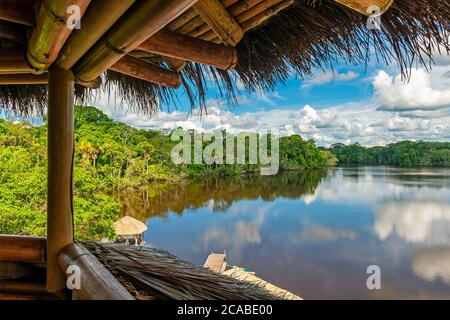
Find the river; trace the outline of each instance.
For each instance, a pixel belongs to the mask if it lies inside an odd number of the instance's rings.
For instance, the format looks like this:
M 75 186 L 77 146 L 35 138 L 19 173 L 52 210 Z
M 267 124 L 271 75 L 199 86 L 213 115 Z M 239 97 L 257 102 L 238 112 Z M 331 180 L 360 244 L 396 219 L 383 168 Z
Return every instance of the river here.
M 421 168 L 359 167 L 284 173 L 277 176 L 256 176 L 234 177 L 173 184 L 152 184 L 147 190 L 119 195 L 123 205 L 123 212 L 147 222 L 148 230 L 143 237 L 147 243 L 164 249 L 197 265 L 202 265 L 210 252 L 221 253 L 226 251 L 229 263 L 248 268 L 264 279 L 308 299 L 380 299 L 403 298 L 421 299 L 432 298 L 450 298 L 450 169 Z M 369 289 L 367 283 L 369 266 L 379 267 L 380 289 Z

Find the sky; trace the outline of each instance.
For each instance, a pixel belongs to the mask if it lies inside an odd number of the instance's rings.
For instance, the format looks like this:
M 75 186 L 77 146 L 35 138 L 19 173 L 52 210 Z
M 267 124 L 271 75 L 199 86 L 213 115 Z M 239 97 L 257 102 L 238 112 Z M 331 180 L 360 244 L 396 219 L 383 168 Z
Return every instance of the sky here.
M 314 139 L 319 146 L 329 146 L 334 143 L 359 143 L 366 146 L 383 145 L 403 140 L 450 141 L 450 55 L 437 55 L 435 59 L 436 65 L 430 70 L 420 67 L 412 68 L 410 81 L 403 80 L 396 65 L 385 66 L 372 61 L 368 65 L 350 66 L 340 62 L 335 63 L 332 70 L 315 70 L 314 76 L 303 80 L 293 74 L 286 83 L 277 85 L 273 91 L 247 94 L 237 78 L 237 86 L 240 90 L 238 98 L 239 104 L 231 108 L 218 99 L 213 87 L 209 92 L 207 100 L 207 113 L 200 114 L 197 109 L 189 113 L 189 104 L 179 89 L 181 104 L 175 112 L 167 112 L 168 106 L 161 106 L 162 111 L 153 117 L 132 111 L 127 107 L 102 94 L 97 100 L 87 103 L 99 108 L 112 118 L 138 128 L 156 130 L 166 130 L 180 127 L 202 131 L 212 131 L 218 129 L 225 129 L 230 132 L 253 131 L 263 133 L 268 131 L 277 132 L 283 135 L 298 134 L 307 139 Z M 34 119 L 33 124 L 43 123 Z M 169 109 L 174 110 L 173 105 Z
M 278 84 L 272 92 L 245 93 L 238 79 L 236 84 L 239 89 L 239 104 L 231 108 L 217 99 L 214 90 L 210 90 L 207 101 L 207 113 L 200 114 L 195 110 L 190 114 L 187 101 L 175 112 L 167 112 L 164 105 L 158 115 L 152 117 L 128 111 L 126 107 L 102 97 L 91 103 L 113 118 L 138 128 L 157 130 L 181 127 L 203 131 L 225 129 L 230 132 L 251 131 L 264 132 L 269 130 L 286 134 L 299 134 L 305 138 L 315 140 L 318 145 L 327 146 L 337 142 L 346 143 L 360 143 L 367 146 L 382 145 L 402 140 L 450 141 L 450 55 L 435 58 L 436 65 L 430 70 L 420 67 L 412 68 L 410 81 L 403 80 L 396 65 L 385 66 L 371 61 L 368 65 L 350 66 L 343 63 L 335 63 L 333 70 L 315 70 L 314 76 L 303 80 L 294 75 L 284 84 Z M 185 101 L 180 91 L 180 101 Z

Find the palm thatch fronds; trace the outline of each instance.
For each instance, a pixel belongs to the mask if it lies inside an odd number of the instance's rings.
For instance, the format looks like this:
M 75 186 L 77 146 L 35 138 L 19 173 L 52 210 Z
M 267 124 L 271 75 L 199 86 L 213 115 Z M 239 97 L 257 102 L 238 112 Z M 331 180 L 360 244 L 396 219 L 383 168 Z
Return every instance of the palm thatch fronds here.
M 125 287 L 139 299 L 188 300 L 269 300 L 280 299 L 260 286 L 217 274 L 205 268 L 198 267 L 180 259 L 163 250 L 153 248 L 112 244 L 105 244 L 89 241 L 82 244 L 95 255 L 100 262 L 115 276 L 119 279 Z
M 368 62 L 372 53 L 379 62 L 386 64 L 397 63 L 403 75 L 408 76 L 409 69 L 416 64 L 428 67 L 433 63 L 433 50 L 443 49 L 442 54 L 450 54 L 450 2 L 438 0 L 396 0 L 389 11 L 382 15 L 382 30 L 371 30 L 367 28 L 367 17 L 348 9 L 333 0 L 304 0 L 296 2 L 293 6 L 274 17 L 266 24 L 248 33 L 238 47 L 240 60 L 236 71 L 248 89 L 270 90 L 278 82 L 283 82 L 293 73 L 303 78 L 311 75 L 315 68 L 332 68 L 335 61 L 342 61 L 354 65 Z
M 205 109 L 206 93 L 211 87 L 215 87 L 219 98 L 231 105 L 236 103 L 236 84 L 238 77 L 248 92 L 273 89 L 276 83 L 282 83 L 292 76 L 303 78 L 310 76 L 317 68 L 324 69 L 333 68 L 333 64 L 337 61 L 352 65 L 367 63 L 372 56 L 379 62 L 386 64 L 396 64 L 407 79 L 411 67 L 418 66 L 432 67 L 434 55 L 438 50 L 445 54 L 450 54 L 450 2 L 439 0 L 396 0 L 392 6 L 382 17 L 383 26 L 381 30 L 368 30 L 366 17 L 345 7 L 333 0 L 296 0 L 294 4 L 271 18 L 261 25 L 247 32 L 237 47 L 239 55 L 239 62 L 235 71 L 224 71 L 190 62 L 182 72 L 183 88 L 176 90 L 166 88 L 110 71 L 104 75 L 104 82 L 100 91 L 116 94 L 117 101 L 133 110 L 151 114 L 157 112 L 161 107 L 178 106 L 185 99 L 180 99 L 180 93 L 188 98 L 191 108 Z M 46 86 L 0 86 L 0 107 L 7 111 L 27 115 L 41 115 L 45 112 L 46 98 Z M 97 91 L 80 88 L 76 92 L 79 103 L 94 99 Z

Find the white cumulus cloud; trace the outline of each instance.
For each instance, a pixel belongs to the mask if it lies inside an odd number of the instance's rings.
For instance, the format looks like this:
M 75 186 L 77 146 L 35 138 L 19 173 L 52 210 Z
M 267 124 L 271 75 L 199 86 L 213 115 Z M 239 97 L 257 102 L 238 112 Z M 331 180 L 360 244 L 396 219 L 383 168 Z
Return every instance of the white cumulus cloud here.
M 409 81 L 402 79 L 402 75 L 391 76 L 384 71 L 379 71 L 375 77 L 373 82 L 374 90 L 374 101 L 379 104 L 381 110 L 396 111 L 427 110 L 436 110 L 450 107 L 450 78 L 445 75 L 450 71 L 450 67 L 437 67 L 428 73 L 425 69 L 413 69 Z

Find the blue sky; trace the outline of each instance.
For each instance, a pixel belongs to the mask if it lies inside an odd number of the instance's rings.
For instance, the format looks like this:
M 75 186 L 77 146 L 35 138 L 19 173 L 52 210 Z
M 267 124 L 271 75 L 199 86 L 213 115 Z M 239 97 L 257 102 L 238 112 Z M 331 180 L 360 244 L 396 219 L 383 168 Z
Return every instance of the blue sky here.
M 359 143 L 370 146 L 386 144 L 402 140 L 450 141 L 450 56 L 437 56 L 435 65 L 430 71 L 418 66 L 413 68 L 410 82 L 403 81 L 395 65 L 385 66 L 372 61 L 367 65 L 350 66 L 338 62 L 334 64 L 333 69 L 315 70 L 313 77 L 301 80 L 294 73 L 285 84 L 279 84 L 270 92 L 258 92 L 248 95 L 242 89 L 239 93 L 239 104 L 231 109 L 221 101 L 217 99 L 215 90 L 211 87 L 207 99 L 208 114 L 188 113 L 189 105 L 179 90 L 182 104 L 175 112 L 167 112 L 167 106 L 162 106 L 162 111 L 153 117 L 131 111 L 127 107 L 103 95 L 88 104 L 98 107 L 115 120 L 123 122 L 138 128 L 157 130 L 181 127 L 203 131 L 225 129 L 231 132 L 248 131 L 266 132 L 270 130 L 284 134 L 299 134 L 306 138 L 315 140 L 318 145 L 327 146 L 337 142 L 348 143 Z M 34 120 L 34 124 L 39 124 L 40 120 Z M 236 86 L 241 87 L 239 79 Z M 172 105 L 169 110 L 175 110 Z
M 210 89 L 207 101 L 208 114 L 199 115 L 196 111 L 189 115 L 187 102 L 175 112 L 165 112 L 164 106 L 159 114 L 152 118 L 142 114 L 125 112 L 126 107 L 119 107 L 104 97 L 91 103 L 100 108 L 111 117 L 139 128 L 158 130 L 180 127 L 205 131 L 224 129 L 232 132 L 247 131 L 263 132 L 276 130 L 282 134 L 299 134 L 306 138 L 314 139 L 318 145 L 328 146 L 336 142 L 351 143 L 358 142 L 365 145 L 384 145 L 395 141 L 406 140 L 450 141 L 450 56 L 437 56 L 436 64 L 430 71 L 418 66 L 413 68 L 410 81 L 404 81 L 395 65 L 386 66 L 372 61 L 367 66 L 363 65 L 351 66 L 337 62 L 332 69 L 315 70 L 313 77 L 301 80 L 294 73 L 285 84 L 279 84 L 270 92 L 257 92 L 249 95 L 242 90 L 239 94 L 239 105 L 230 108 L 217 99 L 215 89 Z M 236 86 L 241 87 L 239 79 Z

